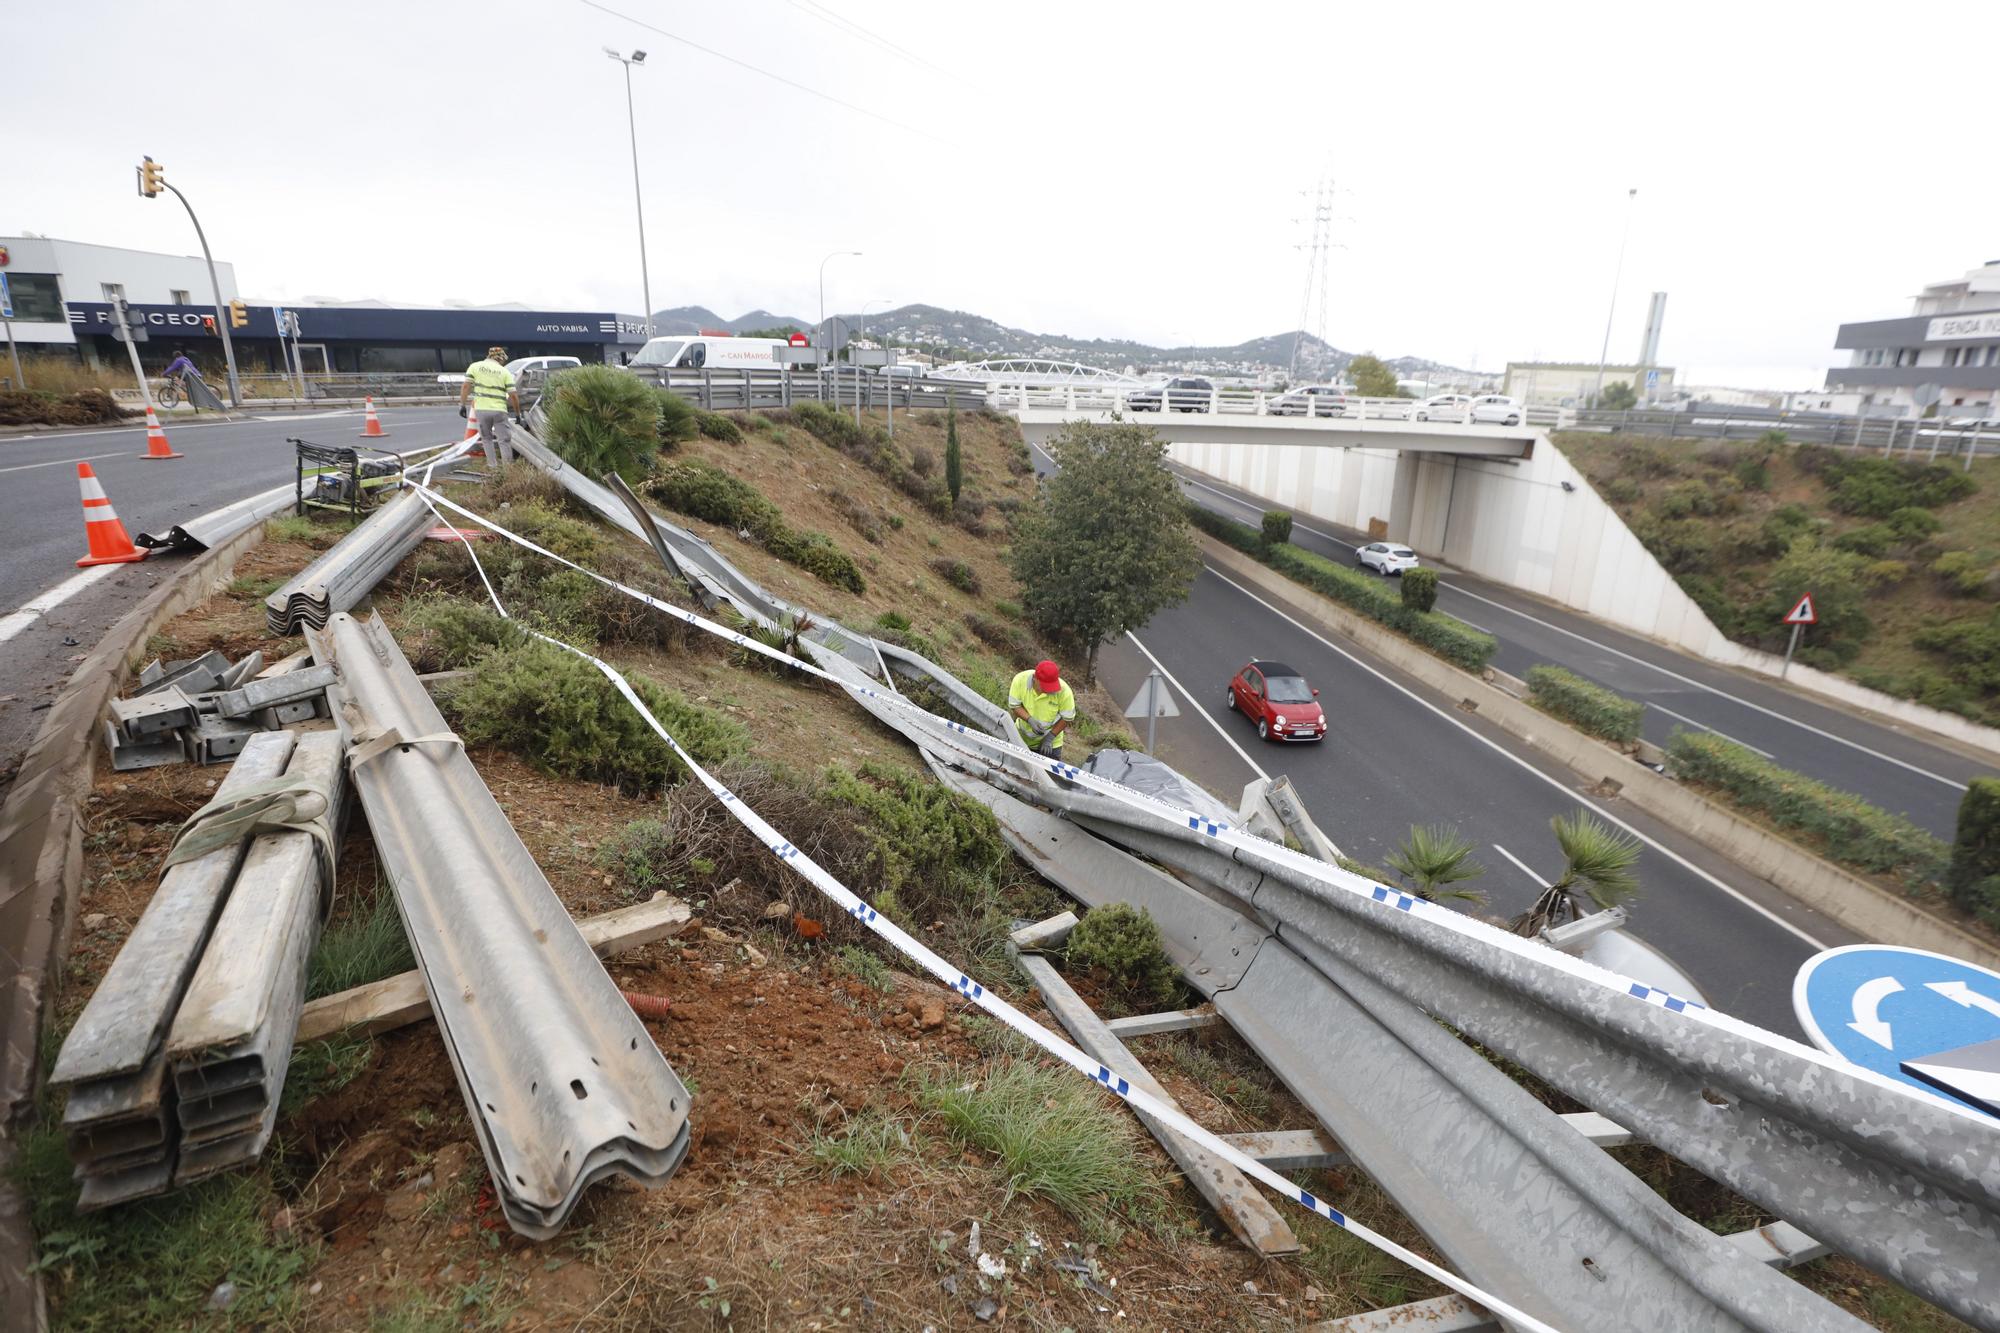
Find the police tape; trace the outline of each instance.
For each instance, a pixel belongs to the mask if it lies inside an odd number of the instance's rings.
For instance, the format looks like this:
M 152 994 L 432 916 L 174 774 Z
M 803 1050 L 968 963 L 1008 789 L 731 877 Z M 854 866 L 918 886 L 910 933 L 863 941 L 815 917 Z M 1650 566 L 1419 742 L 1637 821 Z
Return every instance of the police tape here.
M 1282 1196 L 1523 1329 L 1553 1333 L 1557 1330 L 1352 1218 L 1197 1123 L 1177 1107 L 1158 1101 L 1013 1007 L 885 917 L 788 840 L 700 764 L 660 722 L 618 669 L 582 649 L 523 626 L 531 637 L 579 657 L 596 668 L 717 801 L 781 863 L 904 956 L 1012 1030 L 1149 1117 Z M 441 522 L 435 501 L 503 535 L 512 535 L 420 485 L 416 489 Z M 512 619 L 486 575 L 471 541 L 459 534 L 499 615 Z M 755 642 L 723 630 L 748 646 Z M 538 549 L 524 539 L 512 538 L 530 549 Z

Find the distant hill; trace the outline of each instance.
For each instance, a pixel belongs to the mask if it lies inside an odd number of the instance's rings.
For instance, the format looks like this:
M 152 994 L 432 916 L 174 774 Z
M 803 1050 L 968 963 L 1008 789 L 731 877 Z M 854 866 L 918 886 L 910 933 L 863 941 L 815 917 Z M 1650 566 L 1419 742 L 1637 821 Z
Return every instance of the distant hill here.
M 957 360 L 982 360 L 1006 357 L 1040 357 L 1147 375 L 1180 371 L 1260 378 L 1290 374 L 1295 366 L 1300 381 L 1338 379 L 1354 355 L 1308 334 L 1284 332 L 1232 345 L 1206 345 L 1163 348 L 1135 341 L 1040 333 L 1007 326 L 978 314 L 913 303 L 893 310 L 869 312 L 864 323 L 859 316 L 845 313 L 828 316 L 828 340 L 837 347 L 865 329 L 867 337 Z M 657 312 L 654 318 L 662 333 L 692 333 L 704 329 L 724 329 L 734 333 L 795 326 L 810 332 L 814 323 L 758 310 L 729 321 L 705 307 L 691 306 Z M 1464 371 L 1423 358 L 1404 356 L 1384 360 L 1404 378 Z

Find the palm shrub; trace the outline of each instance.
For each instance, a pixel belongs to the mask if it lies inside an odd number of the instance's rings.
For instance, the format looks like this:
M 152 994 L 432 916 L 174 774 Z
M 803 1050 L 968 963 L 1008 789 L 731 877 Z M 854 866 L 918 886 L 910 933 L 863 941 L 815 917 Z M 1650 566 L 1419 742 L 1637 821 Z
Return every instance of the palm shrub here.
M 1403 605 L 1410 610 L 1420 613 L 1430 612 L 1434 609 L 1437 593 L 1438 575 L 1434 569 L 1419 567 L 1405 570 L 1400 577 L 1400 594 Z
M 1636 895 L 1639 885 L 1633 869 L 1641 850 L 1637 838 L 1618 832 L 1584 810 L 1552 818 L 1551 827 L 1566 861 L 1562 875 L 1544 890 L 1531 907 L 1508 924 L 1515 934 L 1532 938 L 1548 928 L 1579 918 L 1585 913 L 1579 899 L 1586 897 L 1601 909 L 1620 905 Z
M 1959 808 L 1957 828 L 1944 887 L 1954 903 L 1993 924 L 2000 925 L 2000 778 L 1983 777 L 1972 780 Z
M 612 366 L 584 366 L 563 371 L 551 377 L 544 398 L 549 446 L 567 462 L 594 477 L 614 472 L 633 481 L 649 472 L 659 446 L 657 396 L 655 390 L 630 373 Z
M 662 449 L 672 451 L 702 432 L 697 408 L 685 399 L 667 390 L 657 390 L 657 438 Z
M 1261 533 L 1265 542 L 1274 545 L 1289 542 L 1293 525 L 1293 516 L 1289 511 L 1279 510 L 1270 510 L 1263 513 L 1261 519 Z
M 1485 895 L 1476 889 L 1453 889 L 1449 886 L 1476 878 L 1485 873 L 1485 866 L 1470 858 L 1475 846 L 1454 827 L 1441 824 L 1411 826 L 1407 839 L 1388 858 L 1388 864 L 1418 896 L 1434 901 L 1441 898 L 1483 903 Z

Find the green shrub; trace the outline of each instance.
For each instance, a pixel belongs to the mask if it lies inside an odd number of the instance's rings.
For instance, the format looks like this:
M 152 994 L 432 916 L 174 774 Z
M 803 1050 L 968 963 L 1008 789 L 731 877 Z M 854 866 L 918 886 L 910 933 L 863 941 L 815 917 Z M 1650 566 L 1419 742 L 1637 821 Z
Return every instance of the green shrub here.
M 1933 509 L 1972 494 L 1978 485 L 1959 469 L 1938 465 L 1876 458 L 1837 456 L 1821 461 L 1820 478 L 1831 488 L 1831 506 L 1839 512 L 1873 518 L 1886 518 L 1906 507 Z
M 1629 527 L 1647 549 L 1669 572 L 1678 576 L 1712 574 L 1718 571 L 1717 531 L 1714 525 L 1696 518 L 1664 519 L 1654 513 L 1640 513 L 1630 522 Z
M 687 400 L 666 390 L 657 390 L 657 438 L 662 449 L 670 451 L 701 434 L 697 408 Z
M 1437 593 L 1438 575 L 1434 569 L 1418 567 L 1404 571 L 1400 578 L 1400 597 L 1404 607 L 1414 612 L 1423 613 L 1432 611 L 1435 605 Z
M 685 460 L 664 465 L 645 485 L 646 493 L 679 512 L 746 531 L 777 558 L 792 564 L 830 584 L 859 594 L 866 586 L 858 565 L 823 534 L 791 529 L 779 509 L 748 484 L 703 461 Z
M 1736 804 L 1763 815 L 1780 828 L 1802 834 L 1832 859 L 1867 872 L 1895 875 L 1911 885 L 1935 883 L 1945 870 L 1950 849 L 1943 842 L 1900 815 L 1891 814 L 1853 794 L 1835 789 L 1764 759 L 1748 749 L 1711 733 L 1675 732 L 1668 745 L 1670 771 L 1685 782 L 1724 793 Z
M 958 503 L 962 488 L 963 473 L 962 452 L 955 408 L 955 398 L 948 399 L 945 453 L 945 484 L 953 505 Z
M 583 366 L 562 371 L 550 377 L 543 399 L 549 448 L 593 478 L 614 472 L 634 482 L 649 471 L 659 446 L 658 405 L 655 391 L 643 381 L 623 369 L 609 366 Z
M 1970 551 L 1953 550 L 1944 552 L 1931 564 L 1931 569 L 1947 591 L 1956 596 L 1976 596 L 1985 588 L 1991 569 L 1989 563 L 1980 556 Z
M 1760 533 L 1759 549 L 1761 554 L 1776 555 L 1787 550 L 1801 537 L 1817 533 L 1820 523 L 1803 505 L 1792 503 L 1780 507 L 1765 518 Z
M 1898 540 L 1906 542 L 1915 542 L 1938 532 L 1942 526 L 1942 520 L 1925 508 L 1913 506 L 1907 506 L 1896 510 L 1888 516 L 1888 524 Z
M 1640 485 L 1630 478 L 1621 476 L 1612 479 L 1603 484 L 1600 491 L 1606 499 L 1615 505 L 1626 506 L 1638 501 L 1642 493 Z
M 1983 618 L 1964 618 L 1924 627 L 1912 637 L 1916 647 L 1943 657 L 1966 684 L 1985 694 L 2000 693 L 2000 609 Z
M 1870 580 L 1878 586 L 1897 583 L 1907 577 L 1910 571 L 1908 562 L 1898 559 L 1879 559 L 1871 562 L 1867 567 L 1867 574 Z
M 490 650 L 479 658 L 470 678 L 456 685 L 446 696 L 460 735 L 470 744 L 493 744 L 507 748 L 558 775 L 614 784 L 629 790 L 655 791 L 686 775 L 681 763 L 597 668 L 564 650 L 534 640 Z M 746 750 L 749 734 L 739 725 L 641 677 L 631 677 L 633 688 L 671 734 L 706 767 Z
M 975 571 L 964 561 L 939 557 L 931 562 L 931 569 L 953 587 L 963 592 L 975 595 L 979 593 L 981 586 Z
M 1639 740 L 1644 716 L 1644 703 L 1626 698 L 1559 667 L 1538 664 L 1528 670 L 1527 677 L 1531 701 L 1549 714 L 1570 722 L 1589 733 L 1617 743 L 1630 743 Z
M 880 442 L 876 433 L 856 423 L 837 408 L 818 401 L 809 400 L 796 403 L 793 409 L 795 420 L 811 434 L 830 446 L 866 463 Z
M 908 618 L 898 611 L 885 611 L 876 618 L 875 624 L 878 629 L 890 631 L 908 631 L 911 627 L 911 623 Z
M 1678 519 L 1696 515 L 1708 516 L 1717 512 L 1718 504 L 1715 492 L 1708 482 L 1698 479 L 1689 479 L 1667 488 L 1656 501 L 1655 510 L 1663 518 Z
M 1748 621 L 1764 647 L 1781 651 L 1790 630 L 1781 623 L 1784 615 L 1808 592 L 1813 596 L 1818 622 L 1801 641 L 1799 659 L 1810 664 L 1838 666 L 1852 660 L 1875 629 L 1866 609 L 1869 594 L 1880 583 L 1871 561 L 1864 556 L 1820 546 L 1811 538 L 1801 538 L 1770 568 L 1763 600 L 1751 613 Z
M 599 867 L 615 875 L 621 883 L 629 899 L 635 901 L 650 898 L 653 893 L 678 887 L 672 871 L 675 842 L 669 825 L 657 819 L 640 819 L 628 823 L 599 846 L 594 860 Z
M 708 438 L 732 444 L 741 443 L 744 437 L 741 429 L 733 419 L 720 413 L 696 408 L 694 414 L 700 434 Z
M 921 914 L 970 892 L 969 882 L 984 885 L 1004 863 L 1007 855 L 994 814 L 985 806 L 908 769 L 869 762 L 856 771 L 838 765 L 825 769 L 823 793 L 861 814 L 862 831 L 872 850 L 866 872 L 875 883 L 895 894 L 908 909 Z
M 494 648 L 521 644 L 528 641 L 521 627 L 481 604 L 453 598 L 438 597 L 412 601 L 404 612 L 404 633 L 397 636 L 412 664 L 425 671 L 463 669 Z
M 1770 470 L 1767 460 L 1760 456 L 1748 456 L 1737 461 L 1732 473 L 1745 490 L 1769 491 L 1771 480 Z M 1767 436 L 1774 434 L 1782 435 L 1782 432 L 1767 432 Z
M 1960 804 L 1954 841 L 1944 885 L 1953 902 L 1994 925 L 2000 925 L 2000 778 L 1974 778 Z
M 1832 542 L 1834 549 L 1874 557 L 1881 557 L 1898 542 L 1897 533 L 1889 524 L 1874 523 L 1837 535 Z
M 1497 649 L 1497 640 L 1439 611 L 1415 612 L 1402 605 L 1401 596 L 1386 589 L 1383 581 L 1292 546 L 1267 547 L 1258 530 L 1191 504 L 1187 514 L 1193 525 L 1233 547 L 1253 555 L 1303 585 L 1393 629 L 1446 660 L 1474 672 L 1484 669 Z
M 1123 998 L 1143 1011 L 1171 1007 L 1178 998 L 1178 971 L 1165 953 L 1161 930 L 1145 908 L 1114 902 L 1089 911 L 1068 938 L 1066 958 L 1071 967 L 1101 970 Z
M 1293 516 L 1289 511 L 1279 510 L 1268 510 L 1261 515 L 1261 533 L 1265 542 L 1275 545 L 1289 542 L 1293 526 Z
M 1784 446 L 1788 440 L 1787 434 L 1782 429 L 1766 429 L 1759 438 L 1760 443 L 1769 446 Z

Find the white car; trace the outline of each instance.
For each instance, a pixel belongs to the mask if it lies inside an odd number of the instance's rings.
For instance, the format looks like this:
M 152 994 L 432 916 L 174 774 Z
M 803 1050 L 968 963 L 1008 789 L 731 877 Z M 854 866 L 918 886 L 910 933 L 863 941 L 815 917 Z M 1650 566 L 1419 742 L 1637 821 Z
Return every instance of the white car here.
M 571 356 L 538 356 L 507 362 L 507 367 L 515 376 L 517 383 L 522 375 L 530 371 L 541 372 L 551 372 L 580 366 L 582 362 L 579 358 Z M 462 373 L 441 373 L 438 377 L 439 386 L 454 387 L 460 385 L 467 377 Z
M 1345 389 L 1332 385 L 1313 385 L 1292 390 L 1268 403 L 1267 410 L 1270 415 L 1338 418 L 1358 414 L 1358 404 L 1351 403 Z
M 1399 575 L 1406 570 L 1419 567 L 1420 561 L 1415 552 L 1407 546 L 1384 542 L 1377 542 L 1365 545 L 1357 549 L 1357 561 L 1360 566 L 1373 569 L 1383 575 Z
M 1484 395 L 1472 399 L 1470 407 L 1470 421 L 1477 423 L 1491 423 L 1517 427 L 1525 418 L 1525 408 L 1519 401 L 1503 395 Z
M 1447 393 L 1431 396 L 1418 404 L 1413 414 L 1416 421 L 1438 420 L 1459 421 L 1465 420 L 1473 400 L 1467 395 Z

